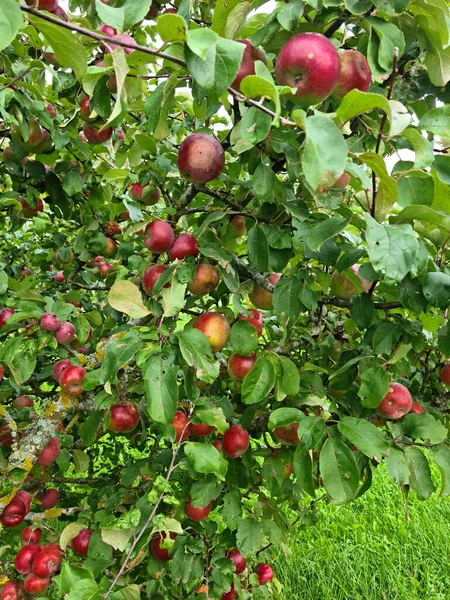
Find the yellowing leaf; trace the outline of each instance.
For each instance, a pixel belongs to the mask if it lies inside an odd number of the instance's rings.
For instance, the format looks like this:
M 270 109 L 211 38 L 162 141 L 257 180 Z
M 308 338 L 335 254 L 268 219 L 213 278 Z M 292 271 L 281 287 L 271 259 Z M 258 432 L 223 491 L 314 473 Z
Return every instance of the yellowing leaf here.
M 129 281 L 119 281 L 113 285 L 108 295 L 108 303 L 116 310 L 126 314 L 132 318 L 141 318 L 152 313 L 145 307 L 140 290 L 135 284 Z

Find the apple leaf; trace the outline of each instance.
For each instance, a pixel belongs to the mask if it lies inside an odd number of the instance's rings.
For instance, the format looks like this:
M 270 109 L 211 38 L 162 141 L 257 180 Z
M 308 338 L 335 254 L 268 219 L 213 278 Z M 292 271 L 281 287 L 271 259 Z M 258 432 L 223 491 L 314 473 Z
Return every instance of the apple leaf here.
M 224 478 L 228 468 L 228 464 L 226 460 L 222 455 L 212 444 L 208 444 L 195 442 L 186 442 L 184 448 L 184 453 L 195 472 L 204 474 L 213 473 L 219 477 Z
M 428 499 L 432 494 L 434 490 L 434 486 L 432 480 L 430 466 L 427 458 L 421 450 L 418 447 L 412 446 L 410 447 L 406 447 L 404 451 L 406 459 L 410 472 L 409 483 L 412 489 L 416 492 L 419 499 L 424 500 Z M 414 415 L 418 417 L 422 415 Z
M 302 447 L 297 447 L 294 453 L 293 464 L 294 474 L 301 491 L 307 493 L 310 497 L 315 497 L 315 489 L 312 468 L 313 467 L 311 457 L 309 452 L 305 452 Z
M 403 450 L 393 447 L 392 447 L 384 460 L 390 478 L 398 485 L 408 485 L 409 483 L 410 470 Z
M 199 330 L 193 328 L 176 333 L 179 343 L 181 353 L 187 364 L 195 369 L 196 375 L 199 379 L 208 383 L 213 383 L 219 375 L 219 362 L 213 358 L 210 345 L 205 335 Z
M 439 467 L 441 474 L 441 487 L 440 496 L 445 497 L 450 495 L 450 447 L 443 445 L 439 445 L 435 447 L 430 449 L 430 453 Z
M 236 545 L 240 552 L 245 556 L 255 553 L 262 545 L 262 540 L 263 538 L 261 528 L 261 524 L 253 518 L 249 518 L 245 519 L 240 519 L 237 530 L 236 539 Z
M 152 356 L 147 361 L 144 368 L 144 384 L 148 405 L 147 409 L 149 415 L 154 421 L 168 425 L 174 417 L 177 406 L 178 397 L 177 374 L 178 369 L 161 356 Z
M 364 407 L 371 408 L 376 408 L 387 393 L 389 389 L 389 385 L 390 377 L 386 370 L 382 367 L 371 367 L 361 374 L 361 382 L 358 394 Z
M 19 31 L 22 23 L 22 16 L 20 8 L 15 0 L 2 0 L 0 7 L 0 22 L 2 25 L 0 29 L 0 51 L 5 49 L 14 39 Z
M 255 404 L 260 402 L 266 398 L 273 387 L 275 383 L 275 372 L 271 361 L 265 356 L 258 357 L 258 359 L 254 367 L 244 378 L 241 389 L 241 396 L 243 404 Z
M 141 318 L 149 315 L 152 313 L 145 306 L 142 299 L 142 295 L 138 287 L 130 281 L 121 280 L 115 283 L 111 288 L 108 294 L 108 302 L 114 309 L 127 315 L 132 318 Z
M 186 41 L 187 28 L 185 20 L 180 15 L 174 14 L 164 14 L 158 17 L 156 29 L 163 42 L 178 41 Z
M 408 413 L 402 420 L 401 424 L 405 435 L 413 439 L 419 439 L 428 441 L 434 444 L 440 444 L 447 438 L 448 434 L 447 428 L 439 421 L 431 415 L 427 413 L 420 414 L 412 413 Z
M 363 419 L 348 417 L 343 417 L 338 425 L 339 431 L 354 445 L 369 458 L 373 458 L 380 462 L 383 456 L 388 454 L 390 447 L 385 436 L 382 431 L 373 424 Z
M 355 498 L 358 489 L 359 479 L 359 471 L 353 454 L 347 445 L 337 439 L 329 438 L 324 444 L 320 453 L 320 472 L 323 480 L 323 484 L 329 495 L 332 499 L 338 503 L 342 503 L 347 502 Z
M 268 423 L 269 432 L 278 427 L 288 425 L 292 423 L 299 422 L 305 418 L 304 414 L 298 409 L 294 408 L 285 408 L 277 409 L 271 412 Z

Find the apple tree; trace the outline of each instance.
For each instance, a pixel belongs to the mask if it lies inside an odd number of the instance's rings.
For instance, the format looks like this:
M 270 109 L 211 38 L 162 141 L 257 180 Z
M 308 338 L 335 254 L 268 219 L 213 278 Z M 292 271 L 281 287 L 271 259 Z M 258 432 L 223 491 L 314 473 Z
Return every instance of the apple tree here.
M 405 511 L 410 492 L 425 501 L 435 490 L 429 463 L 436 463 L 441 472 L 440 494 L 450 495 L 449 399 L 450 371 L 450 246 L 450 15 L 447 0 L 295 0 L 275 3 L 262 0 L 107 0 L 1 0 L 0 5 L 0 380 L 0 499 L 2 600 L 30 597 L 73 600 L 264 599 L 283 597 L 275 558 L 286 549 L 294 524 L 313 525 L 318 502 L 350 503 L 369 490 L 374 470 L 382 463 L 403 492 Z

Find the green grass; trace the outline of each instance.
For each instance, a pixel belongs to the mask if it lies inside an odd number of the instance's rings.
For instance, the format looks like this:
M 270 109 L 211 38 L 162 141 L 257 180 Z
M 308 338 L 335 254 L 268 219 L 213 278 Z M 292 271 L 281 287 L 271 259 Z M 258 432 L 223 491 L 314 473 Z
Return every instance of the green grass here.
M 390 481 L 384 469 L 379 467 L 374 475 L 373 486 L 362 498 L 348 505 L 319 505 L 317 525 L 303 529 L 297 529 L 292 536 L 290 547 L 292 555 L 276 560 L 277 574 L 284 586 L 284 598 L 292 600 L 450 600 L 450 501 L 435 494 L 427 501 L 421 503 L 411 491 L 409 498 L 410 523 L 405 522 L 401 490 Z

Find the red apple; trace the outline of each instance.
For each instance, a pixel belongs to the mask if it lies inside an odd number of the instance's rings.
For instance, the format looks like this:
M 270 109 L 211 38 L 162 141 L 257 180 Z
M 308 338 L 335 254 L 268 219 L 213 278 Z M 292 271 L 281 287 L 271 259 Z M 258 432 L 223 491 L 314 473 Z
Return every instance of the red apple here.
M 440 370 L 439 374 L 441 382 L 447 385 L 450 385 L 450 362 L 449 364 L 445 364 Z
M 56 548 L 54 544 L 42 546 L 34 557 L 32 568 L 34 574 L 41 578 L 52 577 L 57 571 L 61 563 L 61 554 L 60 550 Z
M 198 243 L 195 237 L 188 233 L 184 233 L 177 237 L 174 242 L 169 251 L 169 256 L 171 260 L 179 259 L 180 260 L 184 259 L 187 256 L 198 256 Z
M 100 144 L 104 143 L 109 140 L 112 136 L 114 131 L 113 127 L 107 127 L 104 129 L 102 129 L 105 123 L 102 121 L 96 121 L 95 123 L 83 125 L 83 132 L 85 136 L 89 143 L 94 144 Z
M 88 529 L 82 529 L 77 535 L 76 537 L 72 539 L 71 544 L 72 549 L 74 552 L 76 554 L 83 557 L 86 557 L 88 552 L 89 542 L 93 532 Z
M 65 281 L 65 277 L 63 272 L 59 271 L 57 271 L 54 276 L 54 280 L 59 283 L 61 283 Z
M 139 422 L 139 412 L 136 404 L 129 402 L 124 402 L 124 403 L 112 405 L 110 408 L 110 412 L 108 426 L 108 430 L 119 432 L 128 432 L 135 429 Z
M 161 196 L 161 192 L 160 188 L 156 186 L 151 184 L 141 185 L 139 183 L 135 183 L 130 190 L 130 195 L 134 200 L 139 201 L 148 206 L 152 206 L 158 202 Z
M 208 263 L 201 263 L 197 265 L 194 276 L 188 287 L 189 291 L 193 294 L 200 297 L 212 292 L 217 287 L 219 280 L 219 276 L 216 268 L 212 265 Z M 177 242 L 175 241 L 174 247 Z
M 300 443 L 300 439 L 298 437 L 298 433 L 299 423 L 295 422 L 287 425 L 276 427 L 273 431 L 274 436 L 279 442 L 283 444 L 292 446 L 296 446 Z
M 22 585 L 14 581 L 9 580 L 3 585 L 1 596 L 1 600 L 24 600 L 24 594 Z
M 203 520 L 207 518 L 211 510 L 211 503 L 203 507 L 197 507 L 193 505 L 190 498 L 186 503 L 184 507 L 185 515 L 190 519 L 198 522 Z
M 266 290 L 260 286 L 255 284 L 253 288 L 252 292 L 249 293 L 249 298 L 253 305 L 257 308 L 265 310 L 269 310 L 273 308 L 273 293 Z M 271 273 L 267 278 L 268 282 L 274 285 L 278 282 L 282 275 L 278 273 Z
M 15 567 L 18 573 L 25 575 L 32 572 L 32 568 L 33 560 L 35 556 L 40 549 L 38 545 L 34 544 L 30 544 L 23 547 L 17 554 L 14 561 Z
M 56 362 L 53 367 L 53 377 L 55 381 L 59 383 L 59 380 L 63 371 L 71 365 L 70 361 L 66 359 L 63 359 Z
M 260 585 L 271 582 L 274 576 L 273 570 L 267 563 L 261 563 L 256 566 L 255 571 L 258 576 L 258 581 Z
M 371 83 L 371 72 L 370 67 L 365 56 L 356 50 L 344 50 L 339 55 L 341 68 L 338 82 L 333 92 L 333 97 L 337 99 L 342 99 L 350 90 L 357 89 L 365 93 L 369 90 Z
M 236 380 L 243 380 L 248 373 L 252 370 L 256 362 L 256 355 L 252 354 L 248 356 L 239 355 L 234 352 L 230 357 L 228 361 L 228 372 L 231 377 Z
M 24 197 L 21 197 L 19 200 L 22 206 L 22 211 L 24 216 L 28 218 L 33 216 L 44 210 L 44 203 L 39 197 L 34 208 L 26 201 Z
M 160 561 L 167 562 L 170 558 L 169 554 L 169 550 L 161 547 L 161 543 L 164 541 L 167 536 L 166 533 L 162 532 L 157 534 L 152 538 L 151 543 L 151 551 L 154 558 Z M 175 540 L 176 534 L 170 531 L 170 538 Z
M 25 506 L 27 515 L 30 510 L 32 501 L 32 497 L 30 493 L 24 490 L 18 490 L 14 497 L 14 500 L 20 500 Z
M 52 11 L 51 10 L 52 14 L 53 14 L 59 18 L 67 22 L 69 21 L 68 16 L 64 9 L 62 7 L 58 6 Z
M 1 364 L 0 366 L 0 382 L 1 382 L 4 376 L 4 368 Z
M 88 95 L 84 95 L 80 102 L 80 116 L 83 121 L 88 122 L 95 122 L 98 117 L 94 112 L 92 117 L 93 110 L 90 104 L 90 98 Z
M 156 264 L 146 269 L 143 277 L 142 286 L 147 295 L 152 295 L 153 288 L 156 282 L 164 271 L 165 272 L 167 269 L 166 265 Z M 167 283 L 163 286 L 166 288 L 170 287 L 170 283 Z
M 32 529 L 32 527 L 28 526 L 21 532 L 21 542 L 23 546 L 35 544 L 39 544 L 42 534 L 42 530 L 39 528 Z
M 27 395 L 23 395 L 14 399 L 12 403 L 12 407 L 16 409 L 29 408 L 33 408 L 34 404 L 31 398 Z
M 251 314 L 248 316 L 241 314 L 237 315 L 239 320 L 245 320 L 249 322 L 253 326 L 257 332 L 258 336 L 262 336 L 263 322 L 263 314 L 255 309 L 247 309 Z
M 389 390 L 377 408 L 377 411 L 386 418 L 395 419 L 399 419 L 409 412 L 412 407 L 412 398 L 408 389 L 401 384 L 392 381 L 389 386 Z
M 37 9 L 48 11 L 53 11 L 58 6 L 59 0 L 36 0 L 26 0 L 26 3 L 30 6 L 36 6 L 37 3 Z
M 36 461 L 36 465 L 42 466 L 44 467 L 49 466 L 55 462 L 59 455 L 60 451 L 60 442 L 57 437 L 53 437 L 42 450 L 37 460 Z
M 54 334 L 56 339 L 58 343 L 63 344 L 69 344 L 74 340 L 76 332 L 75 327 L 71 323 L 67 322 L 61 322 L 60 327 L 56 330 Z
M 277 56 L 275 68 L 275 79 L 278 84 L 296 88 L 297 92 L 289 97 L 295 102 L 303 106 L 318 104 L 330 96 L 339 80 L 341 66 L 338 53 L 333 44 L 323 34 L 307 32 L 292 37 L 283 47 Z
M 223 441 L 221 438 L 217 438 L 213 443 L 212 445 L 220 452 L 222 452 L 223 446 Z
M 53 508 L 57 505 L 60 499 L 60 495 L 58 491 L 53 488 L 49 488 L 40 496 L 41 509 L 46 510 Z
M 33 573 L 31 573 L 26 576 L 24 583 L 24 589 L 26 593 L 32 595 L 36 595 L 40 594 L 46 590 L 49 586 L 51 582 L 49 577 L 43 578 L 39 577 Z
M 175 240 L 175 236 L 171 225 L 165 221 L 161 220 L 151 222 L 145 229 L 144 241 L 145 246 L 153 253 L 159 254 L 169 251 Z
M 137 44 L 135 40 L 130 36 L 126 34 L 118 34 L 114 36 L 113 35 L 112 39 L 129 45 L 130 46 L 136 46 Z M 105 54 L 112 52 L 119 45 L 109 42 L 105 42 Z M 125 53 L 129 55 L 135 51 L 133 48 L 122 46 Z
M 122 230 L 121 226 L 117 223 L 113 221 L 109 221 L 105 222 L 104 227 L 105 235 L 111 237 L 122 234 Z
M 102 261 L 97 266 L 100 277 L 104 278 L 108 276 L 109 272 L 112 270 L 113 266 Z
M 258 59 L 267 65 L 267 59 L 264 51 L 261 47 L 255 48 L 249 40 L 235 40 L 245 45 L 244 51 L 240 67 L 235 79 L 230 86 L 236 90 L 240 90 L 240 86 L 241 82 L 246 76 L 255 74 L 255 63 Z
M 215 428 L 211 426 L 203 423 L 191 423 L 190 426 L 190 430 L 192 434 L 198 437 L 205 437 L 209 435 L 214 429 Z
M 61 324 L 59 320 L 55 314 L 47 312 L 41 317 L 40 322 L 40 327 L 46 331 L 52 332 L 57 330 Z
M 11 432 L 8 426 L 9 425 L 4 425 L 0 427 L 0 446 L 7 447 L 11 447 L 13 442 L 13 438 L 11 434 Z
M 224 151 L 220 143 L 212 135 L 198 133 L 188 136 L 183 142 L 180 147 L 178 155 L 178 167 L 180 172 L 184 178 L 191 182 L 199 184 L 203 184 L 215 179 L 220 175 L 224 167 L 225 161 L 225 156 Z
M 10 318 L 15 312 L 15 310 L 6 308 L 0 311 L 0 328 L 3 327 Z
M 422 414 L 424 413 L 424 409 L 421 405 L 416 402 L 412 401 L 412 406 L 410 410 L 411 413 Z
M 57 112 L 55 108 L 52 104 L 47 104 L 44 108 L 44 110 L 48 113 L 51 118 L 56 118 L 57 114 Z
M 241 424 L 237 424 L 230 427 L 225 433 L 223 437 L 223 450 L 226 455 L 231 458 L 237 458 L 243 455 L 248 449 L 250 442 L 250 437 L 248 432 L 242 428 Z
M 171 423 L 175 430 L 176 441 L 183 441 L 189 436 L 190 430 L 190 425 L 188 422 L 188 418 L 186 414 L 181 410 L 177 410 Z
M 107 36 L 110 37 L 117 35 L 117 30 L 113 27 L 109 25 L 103 25 L 98 29 Z
M 227 557 L 231 559 L 234 562 L 236 575 L 237 574 L 241 574 L 246 568 L 246 560 L 239 551 L 238 549 L 232 549 L 227 553 Z
M 235 600 L 237 597 L 238 593 L 235 588 L 234 585 L 234 583 L 232 583 L 231 587 L 229 592 L 223 593 L 221 597 L 221 600 Z
M 197 317 L 193 326 L 206 335 L 211 346 L 211 351 L 216 352 L 222 350 L 227 345 L 230 332 L 230 326 L 225 316 L 219 313 L 211 312 L 206 312 Z
M 6 505 L 0 517 L 0 521 L 4 527 L 15 527 L 21 523 L 24 519 L 27 513 L 26 506 L 21 500 L 17 499 L 13 499 L 10 503 Z

